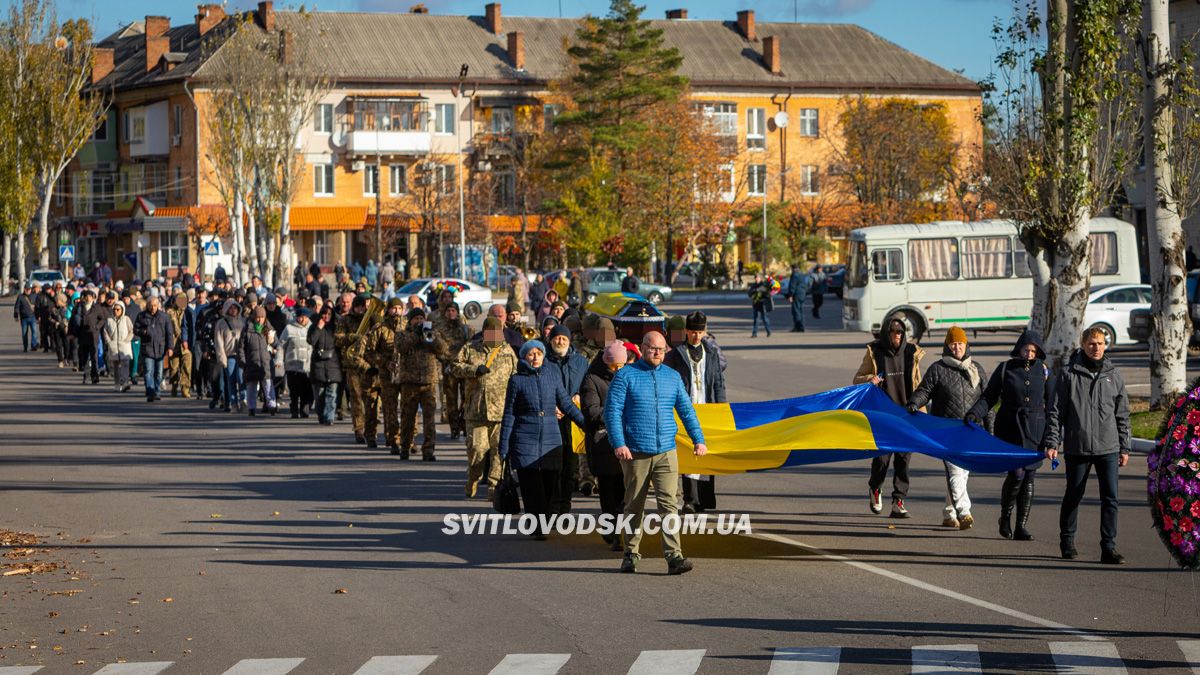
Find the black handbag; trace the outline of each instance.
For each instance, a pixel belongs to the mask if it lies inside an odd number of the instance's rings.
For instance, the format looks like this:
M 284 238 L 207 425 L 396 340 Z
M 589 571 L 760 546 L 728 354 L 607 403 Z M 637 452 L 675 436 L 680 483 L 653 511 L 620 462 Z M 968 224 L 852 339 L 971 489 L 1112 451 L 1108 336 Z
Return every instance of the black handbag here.
M 511 469 L 507 458 L 502 464 L 502 477 L 495 490 L 493 497 L 493 508 L 499 513 L 513 515 L 521 513 L 521 506 L 517 480 Z

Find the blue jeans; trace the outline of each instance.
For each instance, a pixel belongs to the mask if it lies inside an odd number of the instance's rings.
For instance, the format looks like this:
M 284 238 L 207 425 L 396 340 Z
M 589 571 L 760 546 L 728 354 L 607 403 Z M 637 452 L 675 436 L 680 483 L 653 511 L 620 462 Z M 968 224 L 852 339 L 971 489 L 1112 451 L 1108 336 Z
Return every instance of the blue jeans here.
M 753 309 L 753 318 L 752 337 L 757 336 L 758 330 L 758 325 L 760 318 L 768 336 L 772 335 L 769 320 L 769 316 L 764 305 L 755 305 Z
M 1101 546 L 1103 550 L 1114 550 L 1116 538 L 1119 502 L 1118 497 L 1119 453 L 1112 453 L 1098 456 L 1087 456 L 1065 455 L 1067 485 L 1060 512 L 1060 536 L 1062 545 L 1073 544 L 1076 530 L 1078 509 L 1084 495 L 1091 470 L 1095 467 L 1098 481 L 1101 505 Z
M 163 359 L 146 356 L 143 358 L 144 376 L 144 385 L 147 396 L 157 396 L 161 387 L 163 375 Z
M 316 395 L 315 406 L 319 422 L 324 423 L 332 422 L 334 418 L 335 414 L 338 390 L 338 383 L 334 382 L 314 384 Z
M 224 372 L 223 383 L 224 405 L 229 408 L 245 399 L 242 390 L 242 371 L 237 359 L 233 357 L 229 357 Z
M 23 349 L 26 351 L 38 348 L 37 320 L 32 317 L 20 319 Z

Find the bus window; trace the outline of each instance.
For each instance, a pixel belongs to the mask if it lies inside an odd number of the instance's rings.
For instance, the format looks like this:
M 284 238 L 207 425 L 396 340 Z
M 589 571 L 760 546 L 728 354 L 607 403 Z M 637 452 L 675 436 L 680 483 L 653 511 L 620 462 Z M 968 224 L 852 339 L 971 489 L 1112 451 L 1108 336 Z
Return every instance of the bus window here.
M 1012 277 L 1012 242 L 1009 236 L 994 236 L 992 237 L 980 237 L 964 238 L 962 244 L 962 274 L 964 279 L 984 279 L 1007 278 Z
M 849 258 L 849 268 L 846 275 L 845 281 L 845 285 L 850 288 L 861 288 L 866 286 L 868 277 L 867 251 L 866 242 L 862 241 L 855 241 L 851 243 L 851 248 Z
M 1027 253 L 1022 242 L 1017 238 L 1014 243 L 1014 270 L 1017 277 L 1022 278 L 1032 278 L 1032 271 L 1029 267 Z
M 911 269 L 910 277 L 915 281 L 932 280 L 953 280 L 959 278 L 959 254 L 957 238 L 938 238 L 936 239 L 915 239 L 909 241 L 909 258 Z
M 1117 238 L 1116 233 L 1108 232 L 1106 233 L 1093 233 L 1089 235 L 1091 246 L 1091 271 L 1093 275 L 1112 275 L 1118 273 L 1117 248 Z
M 875 281 L 901 281 L 903 277 L 903 265 L 902 250 L 894 248 L 889 249 L 877 249 L 872 252 L 872 259 L 874 272 L 873 277 Z

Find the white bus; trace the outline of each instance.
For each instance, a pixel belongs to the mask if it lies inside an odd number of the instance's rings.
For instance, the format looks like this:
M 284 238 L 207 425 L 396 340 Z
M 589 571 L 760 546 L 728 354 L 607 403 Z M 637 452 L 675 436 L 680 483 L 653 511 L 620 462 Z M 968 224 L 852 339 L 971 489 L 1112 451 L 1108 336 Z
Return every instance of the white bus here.
M 1006 219 L 964 223 L 959 221 L 875 226 L 853 230 L 849 236 L 849 263 L 845 279 L 843 318 L 845 330 L 875 333 L 893 317 L 905 321 L 915 341 L 929 330 L 946 329 L 955 324 L 968 329 L 1020 329 L 1029 323 L 1033 292 L 1031 274 L 1015 223 Z M 1092 285 L 1141 282 L 1134 226 L 1116 218 L 1100 217 L 1090 222 Z

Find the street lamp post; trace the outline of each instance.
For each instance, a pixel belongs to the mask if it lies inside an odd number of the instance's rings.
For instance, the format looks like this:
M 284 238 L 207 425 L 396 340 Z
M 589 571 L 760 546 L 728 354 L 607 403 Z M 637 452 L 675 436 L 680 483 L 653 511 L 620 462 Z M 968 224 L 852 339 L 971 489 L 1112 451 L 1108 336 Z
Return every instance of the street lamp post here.
M 459 105 L 465 78 L 469 70 L 468 64 L 463 64 L 460 70 L 459 83 L 455 98 L 454 116 L 455 132 L 459 165 L 458 176 L 460 243 L 459 259 L 460 265 L 459 273 L 461 278 L 466 279 L 465 249 L 466 245 L 465 232 L 465 210 L 464 187 L 464 176 L 466 164 L 463 160 L 462 137 L 461 131 Z
M 762 208 L 762 271 L 765 276 L 768 264 L 767 239 L 767 203 L 768 199 L 767 194 L 767 171 L 766 166 L 764 163 L 762 178 L 762 193 L 763 197 Z
M 373 187 L 375 194 L 375 257 L 379 258 L 381 265 L 383 259 L 382 232 L 380 211 L 381 207 L 380 186 L 381 166 L 381 152 L 379 130 L 382 120 L 384 110 L 380 109 L 386 104 L 381 103 L 376 106 L 376 113 L 374 122 L 376 139 L 375 148 L 375 174 L 373 178 Z

